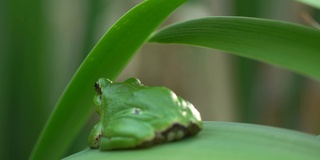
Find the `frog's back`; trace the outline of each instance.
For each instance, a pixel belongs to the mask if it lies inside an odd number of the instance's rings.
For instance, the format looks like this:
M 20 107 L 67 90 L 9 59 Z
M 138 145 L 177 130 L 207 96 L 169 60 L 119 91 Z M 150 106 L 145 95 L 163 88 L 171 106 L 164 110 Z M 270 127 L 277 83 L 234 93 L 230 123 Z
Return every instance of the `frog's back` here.
M 138 116 L 142 123 L 146 123 L 150 125 L 154 128 L 155 137 L 151 140 L 146 141 L 137 147 L 145 147 L 156 144 L 179 140 L 183 138 L 195 135 L 200 131 L 202 127 L 202 123 L 199 112 L 196 110 L 190 102 L 184 100 L 180 97 L 170 90 L 164 87 L 147 87 L 134 92 L 133 92 L 129 102 L 134 105 L 135 108 L 139 108 L 141 112 Z
M 194 109 L 193 105 L 189 102 L 184 100 L 180 97 L 170 90 L 164 87 L 145 87 L 145 88 L 132 93 L 132 96 L 130 101 L 147 114 L 151 114 L 149 116 L 155 118 L 149 122 L 155 125 L 159 125 L 163 126 L 177 124 L 187 126 L 191 123 L 195 123 L 200 126 L 201 120 L 200 115 L 197 110 Z

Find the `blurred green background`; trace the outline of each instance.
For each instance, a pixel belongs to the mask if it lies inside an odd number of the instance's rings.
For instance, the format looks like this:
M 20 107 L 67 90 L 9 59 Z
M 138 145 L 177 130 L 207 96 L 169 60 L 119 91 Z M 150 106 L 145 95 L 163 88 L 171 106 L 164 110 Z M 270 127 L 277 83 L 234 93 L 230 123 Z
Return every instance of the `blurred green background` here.
M 84 58 L 99 39 L 117 19 L 142 0 L 119 1 L 103 0 L 71 0 L 67 1 L 57 0 L 53 1 L 35 0 L 0 0 L 0 136 L 0 159 L 26 159 L 29 155 L 34 144 L 60 95 Z M 276 67 L 212 50 L 187 46 L 151 44 L 147 44 L 139 51 L 117 80 L 122 81 L 129 77 L 138 77 L 144 84 L 166 86 L 194 104 L 201 113 L 204 120 L 244 122 L 289 128 L 319 135 L 320 127 L 317 123 L 320 119 L 320 83 Z M 319 11 L 291 0 L 203 0 L 199 1 L 191 1 L 179 8 L 164 24 L 168 24 L 180 21 L 207 16 L 244 16 L 274 19 L 309 25 L 303 17 L 306 13 L 319 20 Z M 68 154 L 74 153 L 85 148 L 89 132 L 98 119 L 94 113 L 91 119 L 75 141 Z

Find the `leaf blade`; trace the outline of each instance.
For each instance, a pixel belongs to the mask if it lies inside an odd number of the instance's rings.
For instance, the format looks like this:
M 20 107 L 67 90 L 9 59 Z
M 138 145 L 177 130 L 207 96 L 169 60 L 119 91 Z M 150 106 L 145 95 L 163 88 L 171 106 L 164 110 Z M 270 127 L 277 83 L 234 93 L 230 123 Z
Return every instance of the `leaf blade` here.
M 67 160 L 96 159 L 96 160 L 109 158 L 109 160 L 124 159 L 152 159 L 157 160 L 166 159 L 171 160 L 214 159 L 222 159 L 231 160 L 235 159 L 242 160 L 267 160 L 271 159 L 276 160 L 288 159 L 297 160 L 301 159 L 316 160 L 320 155 L 319 151 L 320 147 L 319 139 L 317 136 L 291 130 L 265 126 L 249 124 L 228 122 L 218 122 L 208 121 L 204 123 L 204 128 L 197 136 L 179 141 L 171 143 L 159 145 L 146 149 L 134 150 L 112 151 L 101 152 L 98 150 L 85 150 L 64 159 Z
M 320 30 L 305 27 L 289 23 L 278 21 L 254 18 L 234 17 L 209 17 L 180 23 L 168 26 L 152 35 L 148 42 L 167 43 L 174 43 L 198 46 L 220 50 L 248 58 L 257 60 L 285 68 L 314 78 L 320 80 L 320 61 L 320 46 L 318 42 L 320 41 Z

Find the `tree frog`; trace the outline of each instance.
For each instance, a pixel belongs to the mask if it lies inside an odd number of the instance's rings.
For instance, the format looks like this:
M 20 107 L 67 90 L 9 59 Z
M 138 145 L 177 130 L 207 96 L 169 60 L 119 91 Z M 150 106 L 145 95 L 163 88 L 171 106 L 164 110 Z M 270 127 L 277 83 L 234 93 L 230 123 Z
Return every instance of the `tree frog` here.
M 178 96 L 172 91 L 164 87 L 151 87 L 143 85 L 137 78 L 130 78 L 123 82 L 113 82 L 106 78 L 100 78 L 95 84 L 95 89 L 97 93 L 94 97 L 94 103 L 96 111 L 100 116 L 100 122 L 94 126 L 89 136 L 88 144 L 91 149 L 110 150 L 126 149 L 143 148 L 158 144 L 182 139 L 182 138 L 196 135 L 202 128 L 202 123 L 200 114 L 192 104 Z

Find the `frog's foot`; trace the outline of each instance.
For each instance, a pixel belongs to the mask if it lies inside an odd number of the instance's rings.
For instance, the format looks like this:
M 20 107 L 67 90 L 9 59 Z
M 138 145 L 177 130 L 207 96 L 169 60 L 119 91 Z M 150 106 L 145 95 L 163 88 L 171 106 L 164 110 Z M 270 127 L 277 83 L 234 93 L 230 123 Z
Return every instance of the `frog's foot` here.
M 140 148 L 144 148 L 149 147 L 153 145 L 179 140 L 183 138 L 196 135 L 201 129 L 197 124 L 193 123 L 191 123 L 187 126 L 182 125 L 178 123 L 174 123 L 171 127 L 161 132 L 157 132 L 155 133 L 155 137 L 151 140 L 145 141 L 137 146 L 135 147 Z
M 99 146 L 100 139 L 102 138 L 102 126 L 101 122 L 100 122 L 96 124 L 90 133 L 88 141 L 88 144 L 91 149 L 97 149 Z
M 133 137 L 113 137 L 107 138 L 103 137 L 102 139 L 101 137 L 99 148 L 101 150 L 113 150 L 124 149 L 128 149 L 133 148 L 137 146 L 137 139 Z
M 187 126 L 182 125 L 178 123 L 174 123 L 171 127 L 163 131 L 154 134 L 157 134 L 153 140 L 153 144 L 165 143 L 166 142 L 176 141 L 182 139 L 182 138 L 196 135 L 201 129 L 200 127 L 193 123 L 191 123 Z

